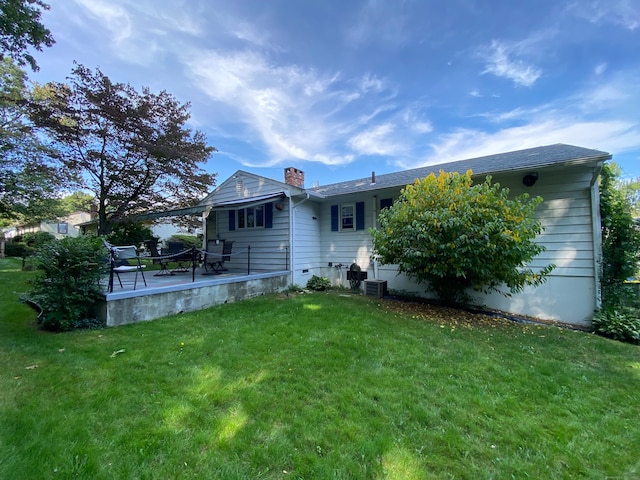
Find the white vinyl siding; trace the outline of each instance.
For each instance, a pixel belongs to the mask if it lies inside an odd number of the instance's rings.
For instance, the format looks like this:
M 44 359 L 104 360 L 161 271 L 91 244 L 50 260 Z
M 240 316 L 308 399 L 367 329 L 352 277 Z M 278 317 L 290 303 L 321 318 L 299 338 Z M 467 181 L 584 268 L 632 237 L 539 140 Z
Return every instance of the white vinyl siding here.
M 515 313 L 579 324 L 587 324 L 595 307 L 595 293 L 596 289 L 590 185 L 593 173 L 591 168 L 582 168 L 539 170 L 539 181 L 532 187 L 522 186 L 522 173 L 494 176 L 494 180 L 508 188 L 513 196 L 526 192 L 532 196 L 540 196 L 544 199 L 535 212 L 545 229 L 535 240 L 545 246 L 547 250 L 532 260 L 531 267 L 539 269 L 552 263 L 557 265 L 545 284 L 537 288 L 527 287 L 523 293 L 507 297 L 497 294 L 479 296 L 478 302 L 488 307 Z M 321 241 L 322 258 L 326 274 L 344 285 L 345 275 L 344 268 L 355 262 L 373 278 L 373 267 L 370 261 L 372 244 L 368 229 L 374 225 L 376 214 L 373 210 L 376 192 L 328 198 L 322 206 Z M 356 232 L 332 231 L 330 205 L 362 201 L 365 205 L 365 230 Z M 380 265 L 378 278 L 388 280 L 388 287 L 393 290 L 414 292 L 420 295 L 426 295 L 425 286 L 417 285 L 402 275 L 397 276 L 397 267 L 393 265 Z M 397 198 L 395 192 L 377 192 L 378 198 Z M 328 262 L 344 264 L 340 272 L 328 267 Z
M 252 205 L 254 217 L 254 227 L 247 227 L 247 207 L 239 206 L 235 208 L 221 209 L 211 213 L 207 221 L 207 238 L 216 238 L 234 241 L 231 259 L 224 266 L 235 272 L 246 272 L 248 256 L 247 248 L 251 246 L 251 271 L 267 271 L 286 270 L 288 261 L 291 257 L 289 242 L 289 199 L 276 197 L 257 205 Z M 238 172 L 217 188 L 207 199 L 215 203 L 233 202 L 281 192 L 289 188 L 285 184 L 245 172 Z M 272 225 L 270 229 L 264 225 L 260 226 L 255 216 L 255 209 L 263 206 L 272 203 Z M 235 230 L 229 230 L 229 210 L 235 215 Z M 243 208 L 244 216 L 244 228 L 239 227 L 238 210 Z M 267 214 L 263 214 L 263 222 Z
M 538 184 L 529 190 L 524 187 L 517 189 L 543 198 L 543 203 L 536 209 L 536 216 L 542 223 L 544 230 L 537 238 L 538 242 L 546 247 L 546 251 L 534 259 L 530 265 L 534 268 L 542 268 L 551 263 L 557 265 L 550 276 L 595 277 L 590 182 L 592 173 L 586 169 L 580 172 L 576 169 L 572 173 L 542 174 Z
M 320 251 L 321 240 L 321 209 L 320 205 L 312 201 L 305 201 L 294 207 L 294 222 L 293 241 L 295 245 L 295 249 L 293 271 L 293 283 L 304 287 L 312 275 L 322 275 L 321 267 L 323 267 Z
M 233 271 L 244 272 L 247 267 L 248 255 L 247 248 L 251 246 L 250 257 L 252 271 L 262 271 L 287 270 L 287 250 L 289 246 L 289 220 L 288 201 L 282 200 L 283 210 L 273 209 L 273 219 L 272 228 L 236 228 L 229 231 L 229 216 L 228 211 L 219 211 L 216 216 L 217 222 L 217 234 L 220 239 L 234 241 L 232 254 L 230 262 L 225 262 L 225 266 Z
M 216 188 L 205 200 L 214 199 L 215 203 L 235 201 L 280 192 L 288 188 L 288 186 L 279 182 L 271 180 L 246 172 L 238 172 Z
M 338 264 L 348 267 L 353 263 L 358 264 L 364 272 L 370 267 L 370 261 L 372 241 L 368 229 L 373 226 L 373 194 L 348 195 L 344 198 L 332 198 L 322 204 L 320 228 L 322 233 L 321 248 L 322 253 L 321 262 L 326 268 L 330 261 L 334 266 Z M 354 214 L 357 210 L 356 203 L 364 202 L 362 215 L 364 219 L 354 218 L 354 225 L 362 221 L 364 229 L 346 229 L 332 230 L 331 219 L 331 206 L 354 205 Z

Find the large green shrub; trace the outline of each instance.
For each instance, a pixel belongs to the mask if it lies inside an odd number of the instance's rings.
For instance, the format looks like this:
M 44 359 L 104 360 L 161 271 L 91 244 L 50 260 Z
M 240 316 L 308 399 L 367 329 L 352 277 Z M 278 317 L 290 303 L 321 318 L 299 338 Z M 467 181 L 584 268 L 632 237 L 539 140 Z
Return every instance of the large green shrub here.
M 197 236 L 193 235 L 183 234 L 175 234 L 170 237 L 169 241 L 174 242 L 182 242 L 186 249 L 194 247 L 197 248 L 202 248 L 202 239 Z
M 33 255 L 38 248 L 56 239 L 52 234 L 45 232 L 30 232 L 15 237 L 9 242 L 5 243 L 5 255 L 9 257 L 19 257 L 24 258 Z
M 55 236 L 48 232 L 40 231 L 38 232 L 33 232 L 25 233 L 22 237 L 22 241 L 32 248 L 37 249 L 46 244 L 51 242 L 51 241 L 55 240 Z
M 107 237 L 108 242 L 114 245 L 130 245 L 139 246 L 147 240 L 154 238 L 151 229 L 147 226 L 139 222 L 124 221 L 113 224 L 111 233 Z
M 65 331 L 75 328 L 95 325 L 95 304 L 104 296 L 104 288 L 101 284 L 102 275 L 108 271 L 107 251 L 98 238 L 91 236 L 68 238 L 43 245 L 36 253 L 37 266 L 39 274 L 34 281 L 30 298 L 42 308 L 43 312 L 39 320 L 43 328 L 54 331 Z
M 14 257 L 23 258 L 28 256 L 31 254 L 31 250 L 26 243 L 19 241 L 14 241 L 6 242 L 5 247 L 5 255 L 8 257 Z
M 593 321 L 593 325 L 597 333 L 616 340 L 632 343 L 640 343 L 640 319 L 638 316 L 638 312 L 631 309 L 620 308 L 620 309 L 607 308 L 597 312 L 594 316 Z
M 328 278 L 314 275 L 307 281 L 307 288 L 318 291 L 323 291 L 329 289 L 331 286 L 330 280 Z
M 534 241 L 543 228 L 534 215 L 535 207 L 543 200 L 539 197 L 529 198 L 526 194 L 513 198 L 509 198 L 509 191 L 488 178 L 482 183 L 473 185 L 470 170 L 464 174 L 440 172 L 438 177 L 433 174 L 406 187 L 401 193 L 399 200 L 390 207 L 383 209 L 379 217 L 380 228 L 371 230 L 374 251 L 382 264 L 397 264 L 399 272 L 423 284 L 441 300 L 449 302 L 467 302 L 467 289 L 484 292 L 497 291 L 506 295 L 519 292 L 527 285 L 537 286 L 544 282 L 546 276 L 554 267 L 550 265 L 537 272 L 526 265 L 545 248 Z

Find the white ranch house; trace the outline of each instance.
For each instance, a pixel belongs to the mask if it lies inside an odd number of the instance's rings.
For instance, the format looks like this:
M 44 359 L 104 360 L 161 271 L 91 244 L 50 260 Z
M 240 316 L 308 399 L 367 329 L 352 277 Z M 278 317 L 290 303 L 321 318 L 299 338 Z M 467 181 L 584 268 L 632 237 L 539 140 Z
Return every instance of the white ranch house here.
M 303 171 L 287 167 L 284 182 L 240 170 L 224 181 L 194 208 L 180 213 L 203 213 L 205 244 L 211 239 L 233 241 L 234 252 L 251 247 L 251 268 L 269 271 L 285 269 L 290 272 L 290 283 L 302 286 L 314 275 L 326 276 L 335 284 L 346 283 L 346 269 L 355 262 L 370 279 L 387 280 L 389 289 L 425 295 L 425 288 L 399 275 L 394 265 L 379 265 L 372 258 L 372 240 L 367 229 L 376 227 L 379 211 L 394 201 L 403 187 L 433 172 L 465 172 L 470 168 L 479 182 L 489 175 L 515 195 L 525 192 L 545 199 L 536 212 L 545 229 L 539 240 L 547 250 L 532 262 L 534 268 L 553 263 L 556 267 L 545 284 L 537 288 L 527 288 L 523 293 L 508 297 L 497 294 L 476 296 L 477 301 L 487 307 L 521 315 L 585 326 L 589 325 L 594 311 L 600 305 L 599 264 L 601 253 L 598 178 L 603 163 L 611 158 L 610 153 L 563 144 L 556 144 L 364 178 L 305 189 Z M 238 259 L 231 257 L 230 266 Z

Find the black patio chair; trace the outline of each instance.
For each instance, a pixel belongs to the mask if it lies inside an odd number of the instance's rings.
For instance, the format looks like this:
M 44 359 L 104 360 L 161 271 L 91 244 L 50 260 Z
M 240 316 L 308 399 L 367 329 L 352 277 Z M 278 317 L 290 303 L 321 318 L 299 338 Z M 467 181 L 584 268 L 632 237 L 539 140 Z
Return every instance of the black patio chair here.
M 219 274 L 225 271 L 229 271 L 224 267 L 224 262 L 230 260 L 234 241 L 218 240 L 208 240 L 206 252 L 204 254 L 204 260 L 205 274 Z M 208 272 L 210 268 L 212 271 Z
M 192 257 L 193 258 L 191 249 L 185 250 L 185 246 L 183 242 L 171 241 L 167 242 L 168 248 L 166 254 L 168 262 L 177 262 L 178 265 L 175 269 L 171 270 L 171 273 L 180 272 L 188 272 L 189 270 L 186 264 L 192 261 Z
M 168 259 L 164 258 L 161 253 L 158 249 L 158 243 L 155 239 L 151 239 L 144 242 L 144 243 L 152 257 L 152 262 L 155 264 L 159 264 L 160 268 L 159 272 L 154 274 L 154 276 L 174 275 L 169 271 L 167 267 L 168 263 Z

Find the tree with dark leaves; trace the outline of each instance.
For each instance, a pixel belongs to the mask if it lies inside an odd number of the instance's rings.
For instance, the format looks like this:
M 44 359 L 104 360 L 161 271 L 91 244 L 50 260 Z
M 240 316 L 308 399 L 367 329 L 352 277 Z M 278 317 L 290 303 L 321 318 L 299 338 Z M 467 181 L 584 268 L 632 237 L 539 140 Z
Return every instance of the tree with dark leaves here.
M 191 207 L 214 186 L 215 174 L 209 174 L 202 168 L 216 148 L 207 145 L 205 135 L 199 131 L 193 132 L 185 126 L 190 117 L 189 104 L 181 104 L 170 94 L 165 91 L 156 94 L 144 87 L 140 93 L 129 84 L 114 83 L 98 69 L 93 71 L 81 65 L 76 65 L 68 84 L 50 83 L 41 87 L 48 92 L 34 114 L 35 122 L 47 130 L 65 165 L 84 179 L 85 187 L 94 193 L 98 206 L 98 235 L 109 234 L 114 221 L 152 210 Z

